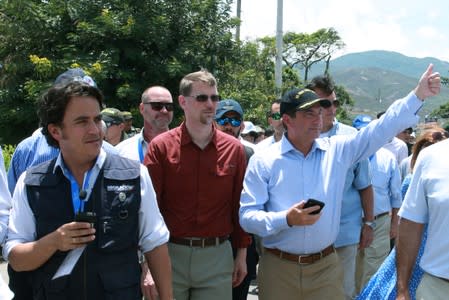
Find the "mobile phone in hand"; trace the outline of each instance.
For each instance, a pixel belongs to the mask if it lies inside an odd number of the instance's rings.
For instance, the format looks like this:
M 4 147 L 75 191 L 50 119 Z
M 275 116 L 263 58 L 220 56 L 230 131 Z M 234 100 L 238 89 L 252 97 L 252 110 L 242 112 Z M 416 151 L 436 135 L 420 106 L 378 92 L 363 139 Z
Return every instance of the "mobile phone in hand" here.
M 325 205 L 325 203 L 321 201 L 314 199 L 308 199 L 306 203 L 304 204 L 303 208 L 308 208 L 313 206 L 317 206 L 317 204 L 320 208 L 321 209 L 312 212 L 309 214 L 319 214 Z

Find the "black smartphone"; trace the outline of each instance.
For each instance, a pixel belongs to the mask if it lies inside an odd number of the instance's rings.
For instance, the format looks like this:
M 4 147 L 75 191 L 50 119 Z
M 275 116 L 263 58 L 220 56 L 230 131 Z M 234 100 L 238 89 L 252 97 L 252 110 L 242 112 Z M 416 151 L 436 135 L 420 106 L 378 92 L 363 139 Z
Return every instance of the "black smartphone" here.
M 308 199 L 306 203 L 304 204 L 304 208 L 308 208 L 314 206 L 320 206 L 320 209 L 312 212 L 309 214 L 319 214 L 325 205 L 325 203 L 321 201 L 314 199 Z
M 96 221 L 96 213 L 94 212 L 82 212 L 75 215 L 75 221 L 78 222 L 86 222 L 92 224 L 92 226 L 93 228 Z

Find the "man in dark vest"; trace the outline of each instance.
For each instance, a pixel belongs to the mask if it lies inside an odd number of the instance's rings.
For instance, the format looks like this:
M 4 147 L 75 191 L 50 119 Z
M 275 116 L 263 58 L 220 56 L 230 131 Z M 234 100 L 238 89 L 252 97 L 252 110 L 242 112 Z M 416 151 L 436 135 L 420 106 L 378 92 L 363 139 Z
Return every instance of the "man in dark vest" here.
M 13 196 L 7 243 L 4 248 L 4 254 L 15 271 L 32 271 L 33 299 L 141 299 L 140 280 L 140 269 L 137 256 L 139 248 L 144 255 L 153 275 L 161 299 L 172 299 L 171 268 L 166 245 L 169 235 L 156 203 L 154 190 L 147 171 L 136 162 L 114 155 L 107 154 L 101 148 L 103 137 L 101 129 L 101 111 L 103 96 L 97 88 L 82 82 L 72 82 L 65 85 L 54 86 L 44 95 L 39 105 L 39 116 L 47 142 L 61 150 L 58 157 L 28 170 L 20 176 Z

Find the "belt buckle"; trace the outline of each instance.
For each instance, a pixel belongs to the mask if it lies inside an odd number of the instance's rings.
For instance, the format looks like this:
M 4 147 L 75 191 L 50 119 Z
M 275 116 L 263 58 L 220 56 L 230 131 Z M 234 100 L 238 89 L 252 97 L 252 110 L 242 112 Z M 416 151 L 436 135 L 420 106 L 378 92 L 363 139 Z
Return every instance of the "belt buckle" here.
M 205 248 L 205 243 L 206 239 L 205 238 L 201 238 L 201 248 Z
M 189 239 L 189 246 L 192 247 L 193 247 L 193 239 Z
M 219 246 L 220 244 L 220 239 L 221 238 L 217 237 L 215 239 L 215 246 Z
M 301 260 L 304 256 L 304 258 L 308 257 L 308 255 L 298 255 L 298 264 L 300 265 L 304 265 L 309 264 L 305 262 L 301 262 Z

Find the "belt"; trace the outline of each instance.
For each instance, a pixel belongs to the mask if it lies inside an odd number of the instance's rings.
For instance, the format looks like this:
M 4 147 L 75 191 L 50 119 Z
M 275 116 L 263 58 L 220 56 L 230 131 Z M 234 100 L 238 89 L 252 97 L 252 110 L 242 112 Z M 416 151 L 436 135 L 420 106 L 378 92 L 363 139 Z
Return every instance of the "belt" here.
M 199 247 L 203 248 L 213 246 L 218 246 L 230 238 L 228 236 L 224 236 L 222 237 L 218 237 L 196 238 L 188 238 L 174 237 L 170 237 L 169 242 L 176 244 L 189 246 L 190 247 Z
M 375 216 L 374 219 L 375 220 L 379 218 L 389 214 L 390 213 L 388 210 L 387 212 L 381 213 Z
M 335 248 L 332 244 L 321 251 L 316 253 L 305 255 L 297 255 L 288 253 L 277 249 L 265 248 L 267 251 L 282 259 L 298 263 L 299 264 L 310 264 L 315 262 L 335 252 Z

